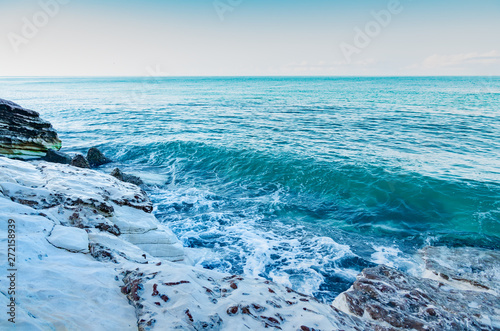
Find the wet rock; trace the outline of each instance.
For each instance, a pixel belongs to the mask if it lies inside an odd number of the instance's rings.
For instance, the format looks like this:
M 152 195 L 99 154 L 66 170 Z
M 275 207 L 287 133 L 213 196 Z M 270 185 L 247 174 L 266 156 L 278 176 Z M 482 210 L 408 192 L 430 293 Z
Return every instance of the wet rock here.
M 500 252 L 470 247 L 460 247 L 456 248 L 440 247 L 426 247 L 420 251 L 420 255 L 425 262 L 425 268 L 424 277 L 437 280 L 456 287 L 470 290 L 483 291 L 499 295 L 500 293 Z
M 371 319 L 378 323 L 387 324 L 397 329 L 432 330 L 497 330 L 500 323 L 500 317 L 498 313 L 500 309 L 500 301 L 497 296 L 483 292 L 461 290 L 430 279 L 414 277 L 394 269 L 384 266 L 379 266 L 374 268 L 365 269 L 350 289 L 339 296 L 334 302 L 335 307 L 352 315 Z
M 71 164 L 72 160 L 71 156 L 67 154 L 53 149 L 49 149 L 43 159 L 48 162 L 64 164 Z
M 74 156 L 71 161 L 71 165 L 80 168 L 90 168 L 90 166 L 88 162 L 82 154 L 78 154 Z
M 61 146 L 61 141 L 50 123 L 40 118 L 39 114 L 32 110 L 26 109 L 10 101 L 0 99 L 0 154 L 23 159 L 31 159 L 45 156 L 48 149 L 60 150 Z
M 133 175 L 123 173 L 119 168 L 115 168 L 111 173 L 110 175 L 124 182 L 132 183 L 133 184 L 138 186 L 144 184 L 142 180 L 138 177 Z
M 103 153 L 98 149 L 94 147 L 93 147 L 88 150 L 87 155 L 87 160 L 90 166 L 90 167 L 95 168 L 105 164 L 111 162 L 111 160 L 105 157 Z
M 200 268 L 172 264 L 159 267 L 153 264 L 143 264 L 137 268 L 124 271 L 122 293 L 126 295 L 130 302 L 135 308 L 139 323 L 147 331 L 146 322 L 155 319 L 157 327 L 168 325 L 170 329 L 189 330 L 240 330 L 243 325 L 245 330 L 305 330 L 300 326 L 306 326 L 311 330 L 347 330 L 362 331 L 367 330 L 388 331 L 392 329 L 343 313 L 335 308 L 306 296 L 309 300 L 290 307 L 284 303 L 288 300 L 293 300 L 298 294 L 292 291 L 288 291 L 286 287 L 273 283 L 274 295 L 267 291 L 270 285 L 265 279 L 237 277 L 228 277 L 224 274 Z M 237 280 L 238 290 L 228 291 Z M 157 300 L 164 295 L 168 300 Z M 274 300 L 273 304 L 268 304 L 270 297 Z

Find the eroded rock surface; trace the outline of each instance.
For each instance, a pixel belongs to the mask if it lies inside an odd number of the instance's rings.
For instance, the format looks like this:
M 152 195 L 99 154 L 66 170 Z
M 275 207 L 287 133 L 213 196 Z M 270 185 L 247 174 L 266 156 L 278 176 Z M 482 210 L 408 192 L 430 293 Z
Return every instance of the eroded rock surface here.
M 350 289 L 339 296 L 331 306 L 281 285 L 263 279 L 234 276 L 189 265 L 184 249 L 171 231 L 159 223 L 152 213 L 152 204 L 146 194 L 137 186 L 93 170 L 44 162 L 28 163 L 0 156 L 0 223 L 5 224 L 13 219 L 16 225 L 18 270 L 22 285 L 18 287 L 17 328 L 23 330 L 92 330 L 99 326 L 104 330 L 260 330 L 265 329 L 288 330 L 373 330 L 377 331 L 404 330 L 500 330 L 500 301 L 498 295 L 499 260 L 497 252 L 468 248 L 426 248 L 420 253 L 426 264 L 426 278 L 414 276 L 383 266 L 364 270 Z M 0 244 L 7 247 L 5 226 L 0 228 Z M 8 270 L 6 254 L 0 260 L 0 269 Z M 0 294 L 0 304 L 7 305 L 8 296 Z M 0 329 L 9 329 L 6 320 L 1 319 Z
M 493 294 L 500 295 L 500 252 L 470 247 L 449 248 L 447 247 L 426 247 L 419 252 L 425 263 L 425 268 L 424 277 L 434 279 L 451 285 L 455 287 L 469 290 L 484 291 Z
M 497 296 L 484 292 L 461 290 L 434 280 L 414 277 L 399 271 L 383 266 L 364 270 L 350 289 L 339 296 L 334 303 L 336 307 L 354 316 L 367 318 L 383 325 L 389 325 L 395 329 L 414 330 L 498 330 L 500 326 L 500 301 Z
M 64 226 L 56 225 L 52 230 L 50 235 L 46 239 L 53 245 L 58 248 L 65 249 L 72 252 L 78 252 L 87 253 L 89 250 L 89 241 L 87 232 L 85 230 L 73 227 L 68 227 Z
M 150 200 L 144 191 L 134 185 L 122 182 L 112 177 L 90 169 L 82 169 L 70 166 L 45 162 L 33 164 L 0 157 L 0 189 L 4 196 L 17 203 L 31 207 L 42 212 L 62 225 L 90 229 L 95 228 L 121 237 L 155 256 L 161 257 L 172 260 L 183 260 L 182 246 L 173 233 L 158 222 L 151 212 L 153 208 Z
M 344 313 L 332 306 L 319 302 L 314 298 L 294 291 L 288 288 L 260 278 L 258 279 L 230 276 L 204 269 L 172 267 L 170 263 L 147 264 L 133 270 L 128 270 L 123 273 L 124 284 L 122 291 L 136 308 L 139 330 L 161 330 L 165 329 L 194 330 L 355 330 L 387 330 L 389 329 Z
M 6 100 L 0 99 L 0 153 L 7 156 L 25 159 L 39 158 L 45 156 L 48 149 L 60 150 L 61 146 L 61 141 L 50 123 L 40 118 L 39 114 L 32 110 L 26 109 L 12 102 Z

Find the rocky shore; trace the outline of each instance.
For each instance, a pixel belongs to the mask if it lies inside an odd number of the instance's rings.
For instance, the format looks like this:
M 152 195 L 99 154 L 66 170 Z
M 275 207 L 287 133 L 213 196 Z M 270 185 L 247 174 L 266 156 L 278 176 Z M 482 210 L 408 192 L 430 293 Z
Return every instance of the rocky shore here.
M 364 270 L 349 290 L 343 293 L 332 303 L 324 303 L 279 284 L 260 278 L 249 278 L 217 272 L 192 266 L 189 257 L 189 248 L 184 248 L 174 234 L 157 220 L 152 212 L 154 207 L 138 180 L 116 170 L 113 176 L 89 168 L 110 161 L 94 150 L 83 157 L 89 166 L 80 167 L 58 150 L 62 144 L 50 123 L 43 121 L 36 112 L 29 111 L 11 102 L 0 100 L 0 211 L 1 266 L 4 273 L 9 269 L 7 255 L 8 223 L 14 221 L 16 231 L 16 264 L 17 274 L 15 327 L 20 330 L 245 330 L 277 329 L 282 330 L 500 330 L 500 252 L 474 248 L 426 247 L 419 252 L 424 272 L 418 277 L 382 265 Z M 6 275 L 2 275 L 0 283 L 0 303 L 5 308 L 10 302 Z M 10 329 L 14 325 L 3 317 L 0 322 L 0 329 Z M 47 152 L 57 159 L 48 163 Z

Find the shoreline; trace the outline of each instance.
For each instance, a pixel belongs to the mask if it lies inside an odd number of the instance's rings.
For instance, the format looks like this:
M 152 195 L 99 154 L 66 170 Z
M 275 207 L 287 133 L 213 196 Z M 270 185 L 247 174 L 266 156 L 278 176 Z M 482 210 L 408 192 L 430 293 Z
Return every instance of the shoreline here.
M 151 214 L 152 206 L 148 197 L 139 187 L 94 170 L 40 161 L 19 161 L 0 156 L 0 203 L 2 207 L 2 223 L 14 219 L 17 223 L 20 262 L 17 301 L 19 327 L 43 329 L 51 325 L 62 325 L 70 329 L 88 329 L 100 322 L 112 328 L 151 330 L 177 327 L 187 329 L 219 329 L 236 330 L 245 325 L 250 329 L 274 328 L 287 330 L 374 329 L 380 330 L 421 329 L 452 330 L 457 327 L 492 330 L 500 327 L 498 312 L 499 283 L 495 271 L 499 267 L 500 255 L 497 251 L 442 248 L 424 249 L 421 254 L 426 257 L 427 278 L 417 278 L 384 266 L 365 269 L 350 289 L 338 296 L 333 306 L 318 302 L 315 298 L 298 293 L 284 286 L 262 279 L 252 279 L 193 267 L 182 257 L 188 248 L 182 248 L 177 238 Z M 459 267 L 468 264 L 481 272 L 463 273 Z M 95 298 L 107 294 L 112 299 L 95 304 Z M 80 270 L 92 270 L 86 279 L 79 274 Z M 471 257 L 476 257 L 477 266 L 471 263 Z M 88 313 L 97 319 L 86 320 Z M 47 303 L 42 308 L 37 307 L 41 301 Z M 451 262 L 455 261 L 455 267 L 446 268 Z M 88 298 L 82 304 L 78 303 L 81 298 Z M 7 294 L 1 300 L 6 305 Z M 46 291 L 53 293 L 45 298 Z M 60 312 L 56 318 L 53 311 Z M 8 236 L 2 233 L 2 240 Z

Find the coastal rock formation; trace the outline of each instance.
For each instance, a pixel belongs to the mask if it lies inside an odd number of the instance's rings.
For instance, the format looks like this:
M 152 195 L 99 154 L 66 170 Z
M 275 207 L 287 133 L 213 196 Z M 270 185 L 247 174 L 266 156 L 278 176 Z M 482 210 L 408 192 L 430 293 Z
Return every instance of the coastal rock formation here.
M 370 322 L 344 313 L 329 305 L 319 302 L 315 298 L 296 292 L 291 289 L 260 278 L 247 278 L 221 274 L 221 273 L 199 268 L 174 266 L 164 263 L 143 265 L 134 270 L 126 270 L 123 274 L 124 285 L 122 290 L 137 311 L 139 330 L 163 330 L 167 324 L 169 329 L 188 330 L 357 330 L 389 330 Z
M 90 167 L 95 168 L 97 167 L 111 162 L 111 160 L 105 157 L 103 153 L 98 149 L 94 147 L 93 147 L 88 150 L 86 158 L 90 166 Z
M 500 252 L 470 247 L 460 247 L 456 248 L 440 247 L 427 247 L 420 251 L 420 254 L 425 263 L 425 268 L 424 277 L 436 280 L 449 285 L 466 290 L 478 291 L 482 291 L 497 295 L 500 295 Z
M 135 185 L 122 182 L 110 176 L 88 169 L 82 169 L 64 165 L 44 162 L 40 162 L 36 165 L 0 157 L 0 188 L 4 197 L 23 205 L 31 207 L 47 215 L 58 224 L 88 229 L 97 229 L 119 235 L 129 242 L 138 246 L 152 255 L 175 261 L 183 260 L 184 256 L 182 246 L 172 232 L 160 224 L 152 214 L 152 204 L 145 192 Z
M 61 146 L 61 142 L 52 126 L 49 122 L 42 120 L 37 112 L 26 109 L 12 102 L 6 100 L 0 99 L 0 154 L 21 159 L 31 159 L 45 156 L 48 149 L 60 150 Z
M 23 284 L 16 289 L 17 305 L 16 328 L 30 330 L 60 329 L 79 330 L 93 330 L 97 324 L 104 330 L 160 330 L 171 329 L 194 330 L 259 330 L 268 328 L 278 330 L 371 330 L 382 331 L 405 330 L 496 330 L 500 329 L 498 287 L 498 254 L 490 251 L 471 249 L 426 248 L 421 253 L 426 262 L 426 273 L 438 277 L 444 281 L 412 276 L 385 266 L 365 269 L 351 288 L 339 296 L 332 305 L 261 278 L 252 278 L 226 274 L 190 265 L 187 252 L 168 228 L 160 224 L 153 214 L 151 201 L 139 187 L 93 170 L 39 161 L 31 163 L 0 157 L 0 224 L 16 223 L 16 267 Z M 8 238 L 7 227 L 0 227 L 0 238 Z M 0 268 L 8 269 L 6 256 L 0 260 Z M 0 305 L 8 305 L 8 297 L 1 294 Z M 2 318 L 0 329 L 7 329 L 11 326 Z
M 44 160 L 48 162 L 64 164 L 71 164 L 72 158 L 67 154 L 51 149 L 49 149 L 43 159 Z
M 138 186 L 144 184 L 142 180 L 138 177 L 133 175 L 123 173 L 119 168 L 115 168 L 110 174 L 112 176 L 124 182 L 133 183 L 131 184 L 138 185 Z
M 77 154 L 72 158 L 71 163 L 71 165 L 76 167 L 86 169 L 90 169 L 90 165 L 86 158 L 81 154 Z
M 333 305 L 341 310 L 354 316 L 363 317 L 383 325 L 389 325 L 395 329 L 430 330 L 498 330 L 500 326 L 500 299 L 495 295 L 478 290 L 462 290 L 433 280 L 414 277 L 394 269 L 383 266 L 379 266 L 364 270 L 350 289 L 337 297 Z
M 73 227 L 68 227 L 64 226 L 56 225 L 52 230 L 51 234 L 46 239 L 53 245 L 58 248 L 65 249 L 72 252 L 78 252 L 87 253 L 89 250 L 89 241 L 87 232 L 85 230 Z

